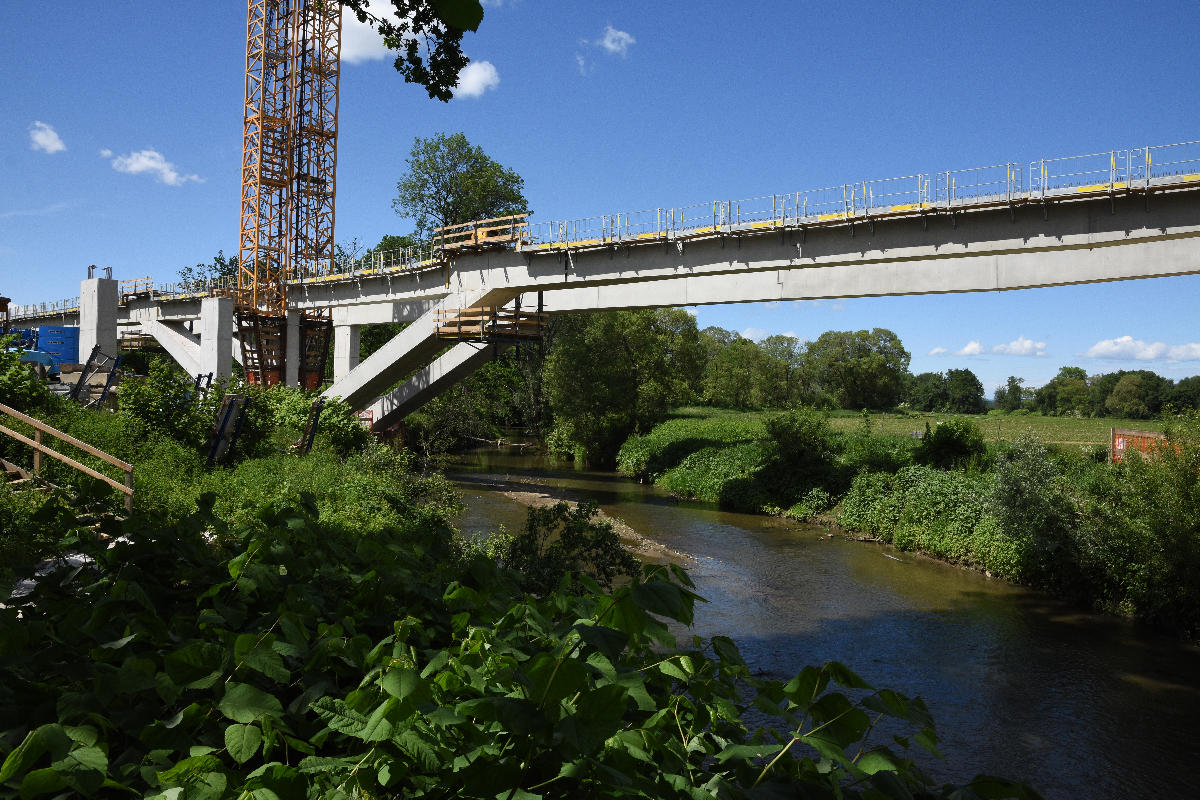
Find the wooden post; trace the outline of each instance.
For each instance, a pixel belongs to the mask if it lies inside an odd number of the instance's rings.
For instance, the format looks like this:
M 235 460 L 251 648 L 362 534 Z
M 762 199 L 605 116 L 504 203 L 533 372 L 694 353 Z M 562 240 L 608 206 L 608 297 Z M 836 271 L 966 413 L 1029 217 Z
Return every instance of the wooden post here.
M 40 449 L 43 439 L 43 435 L 41 429 L 35 429 L 34 434 L 34 439 L 37 445 L 34 449 L 33 456 L 33 471 L 35 475 L 40 474 L 42 463 L 42 452 Z
M 125 508 L 127 513 L 132 514 L 133 508 L 133 469 L 131 466 L 125 473 L 125 485 L 129 491 L 125 497 Z

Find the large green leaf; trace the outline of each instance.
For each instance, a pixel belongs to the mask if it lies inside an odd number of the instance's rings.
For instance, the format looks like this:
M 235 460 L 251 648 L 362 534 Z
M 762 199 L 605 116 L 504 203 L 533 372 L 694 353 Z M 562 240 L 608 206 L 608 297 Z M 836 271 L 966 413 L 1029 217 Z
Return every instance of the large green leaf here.
M 402 667 L 389 669 L 381 678 L 381 686 L 387 693 L 400 700 L 410 700 L 414 703 L 429 701 L 431 697 L 428 685 L 414 670 Z
M 588 670 L 584 663 L 576 659 L 570 658 L 558 659 L 547 653 L 539 653 L 533 657 L 523 670 L 530 681 L 529 697 L 540 707 L 545 708 L 552 707 L 568 695 L 573 694 L 581 688 L 588 675 Z
M 31 731 L 20 744 L 9 753 L 0 769 L 0 783 L 6 782 L 18 775 L 25 773 L 44 754 L 49 753 L 52 760 L 61 759 L 71 749 L 71 739 L 59 724 L 48 724 Z
M 636 603 L 646 611 L 680 621 L 687 621 L 683 619 L 685 605 L 683 591 L 679 586 L 659 581 L 635 584 L 632 588 L 632 596 Z
M 262 636 L 251 634 L 241 634 L 235 641 L 234 651 L 235 659 L 243 665 L 260 672 L 279 683 L 289 683 L 291 673 L 285 668 L 281 656 L 273 647 L 275 637 L 269 634 Z
M 581 624 L 573 626 L 585 643 L 604 654 L 611 661 L 615 663 L 629 641 L 629 635 L 623 631 L 599 625 Z
M 247 762 L 257 752 L 262 738 L 260 729 L 254 725 L 235 724 L 228 725 L 225 731 L 224 738 L 227 750 L 231 757 L 239 764 Z
M 257 721 L 265 717 L 277 718 L 282 714 L 283 708 L 279 700 L 273 696 L 249 684 L 230 682 L 226 684 L 224 695 L 218 705 L 218 710 L 226 717 L 236 722 L 249 723 Z

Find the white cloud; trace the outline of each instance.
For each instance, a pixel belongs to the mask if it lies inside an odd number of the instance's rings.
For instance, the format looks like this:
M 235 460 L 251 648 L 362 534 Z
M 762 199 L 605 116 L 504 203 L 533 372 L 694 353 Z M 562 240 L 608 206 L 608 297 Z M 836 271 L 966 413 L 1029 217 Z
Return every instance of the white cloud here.
M 636 39 L 627 32 L 616 29 L 610 25 L 606 25 L 603 36 L 595 43 L 609 53 L 623 58 L 627 56 L 630 46 L 636 43 Z
M 580 53 L 576 53 L 576 61 L 581 75 L 587 76 L 594 68 L 590 66 L 584 56 Z
M 947 348 L 940 346 L 936 346 L 930 350 L 928 354 L 931 356 L 938 356 L 946 354 L 949 350 Z
M 1171 362 L 1200 360 L 1200 343 L 1189 343 L 1178 345 L 1171 345 L 1161 342 L 1146 342 L 1127 335 L 1121 337 L 1099 341 L 1084 354 L 1090 358 L 1149 361 L 1156 360 L 1165 360 Z
M 39 121 L 35 121 L 29 127 L 29 132 L 31 148 L 35 150 L 51 154 L 66 150 L 66 146 L 57 132 L 49 124 Z
M 154 150 L 147 149 L 112 158 L 112 166 L 116 171 L 128 174 L 148 174 L 166 185 L 179 186 L 189 181 L 204 182 L 199 176 L 194 174 L 181 174 L 171 162 L 167 161 L 163 155 Z M 101 154 L 108 152 L 111 156 L 111 151 L 101 151 Z
M 113 153 L 109 148 L 104 148 L 99 151 L 100 157 L 105 159 L 113 157 Z
M 33 209 L 20 209 L 0 212 L 0 219 L 6 219 L 18 217 L 35 216 L 48 216 L 68 208 L 69 204 L 65 202 L 59 202 L 41 208 Z
M 980 355 L 984 352 L 984 348 L 980 341 L 976 340 L 970 340 L 962 349 L 955 351 L 955 355 L 962 356 L 975 356 Z
M 340 53 L 342 61 L 351 64 L 358 64 L 387 58 L 391 52 L 384 44 L 381 36 L 367 23 L 359 22 L 354 12 L 344 7 L 342 13 L 341 49 Z M 394 22 L 398 20 L 393 13 L 381 12 Z M 372 14 L 376 9 L 372 8 Z
M 746 339 L 757 341 L 767 337 L 771 334 L 765 329 L 754 327 L 749 327 L 742 331 L 740 335 Z
M 1002 344 L 992 347 L 991 352 L 1001 354 L 1021 356 L 1045 356 L 1046 342 L 1036 342 L 1021 335 L 1016 339 L 1006 344 Z
M 498 72 L 493 64 L 487 61 L 469 62 L 460 73 L 454 96 L 467 97 L 471 98 L 480 96 L 499 85 L 500 79 Z

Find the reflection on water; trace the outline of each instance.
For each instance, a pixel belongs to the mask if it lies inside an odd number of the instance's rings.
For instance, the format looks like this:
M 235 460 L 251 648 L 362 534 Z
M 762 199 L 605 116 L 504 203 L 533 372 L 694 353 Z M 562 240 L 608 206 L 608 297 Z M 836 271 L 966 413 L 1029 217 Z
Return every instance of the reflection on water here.
M 681 503 L 619 476 L 547 464 L 538 456 L 493 450 L 470 454 L 458 468 L 468 510 L 459 524 L 465 532 L 487 532 L 501 523 L 512 529 L 524 522 L 525 508 L 484 486 L 483 474 L 508 481 L 535 481 L 579 499 L 590 499 L 643 534 L 696 558 L 690 572 L 707 603 L 698 608 L 696 630 L 700 635 L 733 634 L 752 668 L 772 677 L 788 678 L 806 663 L 844 661 L 871 682 L 925 698 L 936 720 L 947 761 L 925 764 L 938 779 L 964 781 L 981 772 L 1028 779 L 1048 798 L 1194 796 L 1188 771 L 1200 749 L 1194 727 L 1200 712 L 1200 650 L 1142 632 L 1124 621 L 1085 613 L 1037 593 L 883 546 L 830 538 L 819 528 Z

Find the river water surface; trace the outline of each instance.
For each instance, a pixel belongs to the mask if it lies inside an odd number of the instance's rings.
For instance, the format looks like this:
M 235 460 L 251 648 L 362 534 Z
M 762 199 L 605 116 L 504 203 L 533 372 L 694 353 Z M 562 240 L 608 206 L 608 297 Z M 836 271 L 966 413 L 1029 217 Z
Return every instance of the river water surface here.
M 1200 649 L 1139 630 L 1122 620 L 1082 612 L 1044 595 L 881 545 L 851 541 L 816 527 L 682 503 L 616 474 L 553 467 L 537 456 L 495 449 L 471 452 L 449 471 L 464 494 L 467 510 L 458 524 L 466 533 L 488 533 L 501 524 L 519 530 L 528 509 L 502 493 L 515 485 L 596 503 L 643 535 L 691 557 L 685 565 L 708 603 L 698 606 L 694 630 L 702 636 L 730 635 L 752 668 L 768 677 L 786 680 L 806 665 L 841 660 L 874 685 L 924 697 L 936 722 L 945 761 L 919 759 L 938 780 L 964 782 L 980 772 L 1027 780 L 1047 798 L 1200 797 L 1200 781 L 1193 772 L 1200 757 Z

